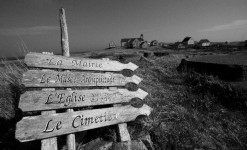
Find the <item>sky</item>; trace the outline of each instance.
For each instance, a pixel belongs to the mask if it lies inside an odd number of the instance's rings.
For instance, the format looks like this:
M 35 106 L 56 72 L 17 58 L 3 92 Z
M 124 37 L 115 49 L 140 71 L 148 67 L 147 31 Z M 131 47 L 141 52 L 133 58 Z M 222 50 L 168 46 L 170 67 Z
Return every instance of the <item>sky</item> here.
M 48 52 L 61 53 L 59 15 L 59 10 L 62 6 L 65 10 L 68 29 L 70 52 L 91 51 L 107 48 L 110 41 L 114 41 L 119 47 L 121 38 L 139 37 L 141 33 L 144 34 L 144 39 L 148 41 L 155 40 L 162 42 L 173 42 L 182 41 L 185 36 L 190 36 L 197 41 L 206 38 L 212 41 L 234 41 L 247 40 L 247 0 L 0 0 L 0 47 L 1 57 L 10 57 L 23 55 L 25 51 L 40 52 L 44 51 Z

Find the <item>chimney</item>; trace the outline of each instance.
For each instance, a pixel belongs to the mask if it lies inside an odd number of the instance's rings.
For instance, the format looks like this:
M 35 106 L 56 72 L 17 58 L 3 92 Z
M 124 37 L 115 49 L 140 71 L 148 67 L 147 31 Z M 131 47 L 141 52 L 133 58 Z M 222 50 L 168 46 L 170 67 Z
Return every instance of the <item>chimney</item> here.
M 141 38 L 144 42 L 144 37 L 142 33 L 140 36 L 140 40 Z

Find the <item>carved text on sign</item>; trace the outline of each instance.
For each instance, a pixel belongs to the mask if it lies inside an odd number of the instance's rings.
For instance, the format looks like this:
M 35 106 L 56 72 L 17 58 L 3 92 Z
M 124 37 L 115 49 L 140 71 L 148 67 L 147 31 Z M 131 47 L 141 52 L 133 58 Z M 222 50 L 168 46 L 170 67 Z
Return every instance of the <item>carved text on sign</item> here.
M 69 60 L 70 63 L 72 67 L 75 66 L 81 67 L 84 68 L 102 68 L 102 63 L 96 62 L 91 62 L 91 61 L 87 59 L 83 60 L 71 59 L 73 60 Z M 59 66 L 64 64 L 62 59 L 58 60 L 60 59 L 51 58 L 50 59 L 46 59 L 46 62 L 44 62 L 48 65 L 52 65 Z
M 52 86 L 56 87 L 61 87 L 68 86 L 66 87 L 81 86 L 124 86 L 126 83 L 131 82 L 138 84 L 142 79 L 135 75 L 131 77 L 126 77 L 121 74 L 113 73 L 97 73 L 77 72 L 68 72 L 48 71 L 34 70 L 30 70 L 26 72 L 25 72 L 23 76 L 23 84 L 27 87 L 47 87 Z
M 85 95 L 82 95 L 75 92 L 73 92 L 69 95 L 65 95 L 65 93 L 56 93 L 48 95 L 47 99 L 45 103 L 46 104 L 62 103 L 65 105 L 63 106 L 68 106 L 69 104 L 75 102 L 73 103 L 78 103 L 84 101 Z M 56 101 L 53 100 L 55 99 Z
M 111 71 L 120 71 L 124 69 L 129 69 L 133 71 L 139 67 L 132 63 L 124 64 L 117 61 L 110 60 L 94 59 L 83 58 L 69 57 L 54 55 L 46 55 L 38 53 L 33 53 L 31 52 L 27 54 L 25 58 L 25 62 L 28 66 L 46 68 L 52 68 L 69 69 L 88 70 L 92 70 Z
M 25 117 L 17 123 L 16 128 L 16 139 L 17 139 L 23 142 L 52 137 L 60 135 L 82 131 L 111 125 L 130 121 L 135 120 L 136 117 L 140 115 L 148 115 L 151 113 L 151 109 L 148 105 L 144 105 L 140 108 L 135 108 L 129 105 L 125 106 L 107 108 L 97 109 L 79 111 L 67 113 L 61 113 L 45 115 L 33 116 Z
M 116 113 L 109 113 L 105 112 L 99 115 L 94 116 L 92 115 L 90 116 L 78 115 L 74 117 L 73 118 L 70 126 L 73 128 L 76 128 L 86 126 L 93 124 L 97 124 L 103 122 L 107 122 L 117 120 L 118 114 Z M 47 133 L 62 129 L 63 125 L 62 121 L 61 120 L 57 121 L 54 121 L 54 119 L 51 119 L 46 122 L 43 132 L 42 130 L 43 133 Z
M 64 74 L 57 74 L 55 77 L 55 81 L 50 79 L 53 77 L 46 74 L 42 74 L 40 83 L 49 83 L 50 81 L 56 83 L 95 83 L 97 86 L 97 83 L 112 83 L 116 82 L 114 77 L 112 77 L 112 75 L 107 76 L 101 75 L 87 76 L 83 75 L 80 77 L 73 75 L 75 74 L 66 73 L 68 74 L 62 73 Z M 121 80 L 118 81 L 121 83 Z

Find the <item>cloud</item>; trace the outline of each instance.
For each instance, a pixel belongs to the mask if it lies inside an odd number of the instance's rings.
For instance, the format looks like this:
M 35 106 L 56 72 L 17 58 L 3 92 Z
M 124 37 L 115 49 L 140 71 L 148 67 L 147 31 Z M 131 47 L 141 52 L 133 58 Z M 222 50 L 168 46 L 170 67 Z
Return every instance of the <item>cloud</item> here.
M 0 34 L 5 35 L 11 36 L 12 35 L 39 35 L 50 34 L 52 32 L 60 30 L 58 26 L 35 26 L 33 27 L 17 28 L 4 28 L 0 29 Z
M 213 28 L 211 28 L 201 30 L 205 32 L 210 31 L 216 31 L 229 30 L 234 29 L 245 28 L 247 25 L 247 20 L 236 20 L 228 24 L 220 25 L 212 27 Z

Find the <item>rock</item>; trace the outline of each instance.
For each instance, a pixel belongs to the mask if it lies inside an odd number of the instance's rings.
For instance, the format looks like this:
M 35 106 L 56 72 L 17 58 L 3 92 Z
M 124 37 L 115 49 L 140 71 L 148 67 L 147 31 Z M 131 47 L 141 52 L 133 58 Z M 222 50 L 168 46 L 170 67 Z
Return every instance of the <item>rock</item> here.
M 153 143 L 151 139 L 151 137 L 148 132 L 142 131 L 144 130 L 139 130 L 139 131 L 135 129 L 134 129 L 131 135 L 132 135 L 132 139 L 134 139 L 141 140 L 145 145 L 148 150 L 154 150 Z

